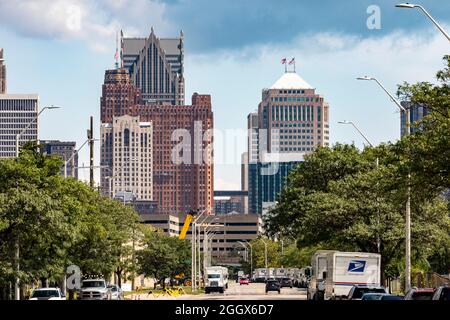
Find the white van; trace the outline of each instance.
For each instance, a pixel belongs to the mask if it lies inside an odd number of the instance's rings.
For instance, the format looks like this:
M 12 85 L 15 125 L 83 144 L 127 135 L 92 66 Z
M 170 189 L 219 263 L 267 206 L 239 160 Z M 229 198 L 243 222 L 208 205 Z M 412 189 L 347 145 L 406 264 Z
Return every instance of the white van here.
M 216 266 L 206 267 L 205 274 L 205 293 L 208 294 L 211 292 L 218 292 L 223 293 L 228 287 L 228 270 L 226 267 Z

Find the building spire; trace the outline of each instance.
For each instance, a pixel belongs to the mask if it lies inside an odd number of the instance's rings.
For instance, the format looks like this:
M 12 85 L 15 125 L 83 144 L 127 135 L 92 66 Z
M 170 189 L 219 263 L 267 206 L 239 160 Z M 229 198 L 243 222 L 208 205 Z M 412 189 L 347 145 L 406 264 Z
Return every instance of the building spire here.
M 5 61 L 3 56 L 4 52 L 3 48 L 0 48 L 0 94 L 6 94 L 6 66 L 4 65 L 4 61 Z
M 119 69 L 119 34 L 120 33 L 116 32 L 116 44 L 115 61 L 115 68 L 118 69 Z

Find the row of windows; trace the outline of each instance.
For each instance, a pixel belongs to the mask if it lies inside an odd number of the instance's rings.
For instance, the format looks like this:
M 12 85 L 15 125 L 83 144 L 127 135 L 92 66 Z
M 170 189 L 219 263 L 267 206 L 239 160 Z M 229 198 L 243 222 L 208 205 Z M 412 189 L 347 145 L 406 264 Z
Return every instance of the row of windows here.
M 7 100 L 1 99 L 0 102 L 0 111 L 36 111 L 37 109 L 37 101 L 35 100 L 13 100 L 15 99 Z
M 301 141 L 291 142 L 293 141 L 286 142 L 282 141 L 281 140 L 280 145 L 311 145 L 315 144 L 311 141 Z
M 315 150 L 313 149 L 315 148 L 307 147 L 290 147 L 288 148 L 280 148 L 280 151 L 301 151 L 306 152 Z
M 279 90 L 279 94 L 304 94 L 305 92 L 305 90 L 297 89 L 293 90 Z
M 0 112 L 0 118 L 7 119 L 12 119 L 16 118 L 23 119 L 23 121 L 28 123 L 36 119 L 37 114 L 36 113 L 26 112 L 21 113 L 17 112 L 11 113 L 13 112 Z
M 301 139 L 314 139 L 314 136 L 297 135 L 283 135 L 279 136 L 280 138 L 281 139 L 298 139 L 296 140 Z
M 314 133 L 314 130 L 312 129 L 288 129 L 279 129 L 280 133 Z M 318 133 L 322 132 L 320 131 L 322 130 L 318 130 Z
M 273 123 L 272 126 L 278 128 L 295 127 L 313 127 L 313 124 L 311 123 Z M 321 125 L 319 122 L 317 125 L 320 129 Z
M 300 102 L 319 102 L 320 100 L 319 98 L 309 97 L 296 97 L 294 96 L 290 97 L 283 96 L 285 97 L 271 97 L 271 101 L 274 102 L 295 102 L 293 101 Z
M 301 106 L 272 106 L 272 121 L 279 121 L 277 120 L 286 121 L 314 121 L 314 110 L 313 106 L 307 105 L 308 106 L 303 105 Z M 321 107 L 316 108 L 320 109 Z

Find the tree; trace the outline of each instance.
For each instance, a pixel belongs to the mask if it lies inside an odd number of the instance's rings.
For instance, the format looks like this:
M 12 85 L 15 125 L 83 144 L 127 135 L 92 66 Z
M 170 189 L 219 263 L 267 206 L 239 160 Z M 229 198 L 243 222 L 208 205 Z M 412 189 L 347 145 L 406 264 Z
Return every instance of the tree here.
M 137 259 L 140 273 L 161 280 L 164 289 L 165 287 L 165 279 L 174 277 L 176 275 L 182 273 L 186 274 L 190 272 L 191 261 L 190 259 L 191 251 L 189 242 L 185 240 L 181 240 L 175 237 L 170 237 L 165 235 L 159 231 L 152 231 L 145 234 L 144 248 L 137 252 Z
M 450 161 L 450 54 L 443 58 L 447 66 L 437 73 L 438 86 L 427 82 L 420 82 L 416 84 L 411 84 L 405 83 L 399 86 L 398 95 L 404 100 L 409 101 L 413 104 L 426 106 L 429 110 L 429 114 L 415 124 L 415 127 L 422 129 L 401 142 L 406 146 L 410 146 L 410 151 L 409 164 L 411 169 L 415 174 L 416 183 L 433 187 L 441 191 L 450 189 L 450 166 L 448 165 Z
M 395 145 L 389 144 L 358 151 L 352 146 L 344 147 L 340 145 L 328 150 L 321 149 L 305 159 L 304 164 L 299 166 L 289 177 L 287 186 L 280 196 L 277 207 L 266 217 L 266 224 L 271 235 L 282 234 L 297 240 L 298 247 L 320 246 L 324 248 L 351 251 L 379 252 L 382 257 L 382 268 L 393 271 L 404 251 L 404 213 L 409 167 L 408 154 L 401 143 Z M 412 206 L 412 244 L 414 255 L 414 261 L 418 264 L 433 254 L 441 245 L 448 243 L 450 226 L 446 201 L 430 188 L 413 184 L 411 188 Z M 376 155 L 380 160 L 379 166 L 374 165 Z M 319 183 L 307 178 L 317 176 Z
M 93 273 L 107 275 L 115 270 L 128 268 L 121 264 L 128 255 L 128 247 L 139 219 L 138 215 L 130 208 L 117 201 L 105 198 L 85 184 L 72 178 L 65 179 L 60 176 L 61 160 L 57 157 L 47 156 L 40 153 L 35 142 L 23 147 L 18 158 L 0 160 L 0 201 L 0 275 L 0 298 L 6 298 L 9 285 L 18 276 L 21 284 L 31 284 L 39 280 L 57 282 L 64 277 L 67 266 L 77 264 L 85 274 Z M 19 247 L 19 262 L 14 258 Z M 16 271 L 16 262 L 20 264 L 20 272 Z
M 300 218 L 307 204 L 309 194 L 316 192 L 327 192 L 330 181 L 334 181 L 357 172 L 366 170 L 373 166 L 376 158 L 364 157 L 355 146 L 350 145 L 337 144 L 331 148 L 318 148 L 313 154 L 305 156 L 305 161 L 298 165 L 288 176 L 286 186 L 282 191 L 278 198 L 278 205 L 264 219 L 265 230 L 269 236 L 273 237 L 279 235 L 294 239 L 297 237 Z

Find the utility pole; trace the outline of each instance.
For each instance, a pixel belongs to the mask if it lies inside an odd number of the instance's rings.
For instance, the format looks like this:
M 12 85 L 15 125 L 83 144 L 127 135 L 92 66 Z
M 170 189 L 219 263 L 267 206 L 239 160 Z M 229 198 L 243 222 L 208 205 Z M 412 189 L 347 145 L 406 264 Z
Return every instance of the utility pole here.
M 88 131 L 88 135 L 90 150 L 90 186 L 93 190 L 94 186 L 94 148 L 93 129 L 93 116 L 91 116 L 90 119 L 90 128 Z

